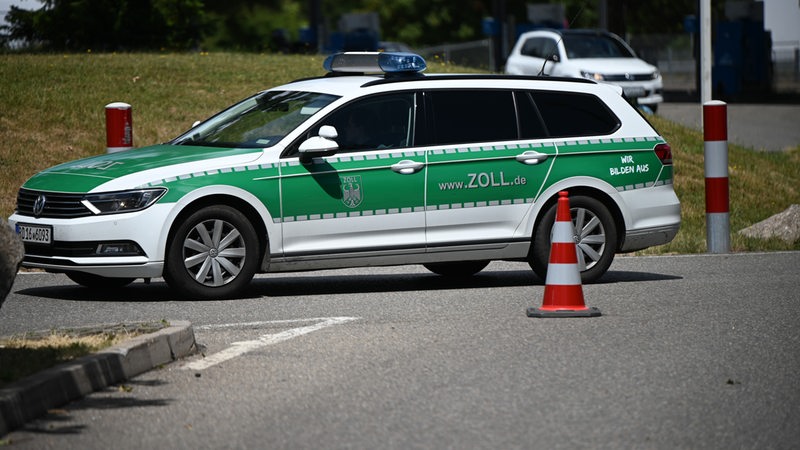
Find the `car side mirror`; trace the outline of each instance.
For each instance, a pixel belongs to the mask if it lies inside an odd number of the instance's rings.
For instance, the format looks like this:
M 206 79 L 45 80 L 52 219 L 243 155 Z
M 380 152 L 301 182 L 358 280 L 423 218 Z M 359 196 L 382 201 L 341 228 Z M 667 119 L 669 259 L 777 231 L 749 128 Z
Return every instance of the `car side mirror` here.
M 335 140 L 338 136 L 338 133 L 334 126 L 324 125 L 319 129 L 319 135 L 310 138 L 301 143 L 298 149 L 301 161 L 305 162 L 310 161 L 313 157 L 328 156 L 335 154 L 339 147 Z

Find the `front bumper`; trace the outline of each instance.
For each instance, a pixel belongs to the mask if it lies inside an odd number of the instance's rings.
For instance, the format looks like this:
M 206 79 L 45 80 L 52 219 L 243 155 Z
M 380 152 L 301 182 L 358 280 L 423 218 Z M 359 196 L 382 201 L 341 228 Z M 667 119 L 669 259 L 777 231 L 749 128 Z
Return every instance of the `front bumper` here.
M 39 257 L 26 254 L 22 264 L 23 267 L 43 269 L 48 272 L 62 273 L 71 272 L 82 272 L 110 278 L 156 278 L 162 276 L 163 270 L 163 262 L 148 262 L 141 264 L 126 264 L 121 261 L 108 261 L 107 264 L 91 264 L 86 261 L 74 260 L 52 257 Z
M 646 81 L 616 82 L 609 82 L 623 88 L 623 93 L 631 100 L 635 100 L 638 104 L 647 105 L 654 105 L 663 102 L 663 83 L 659 78 L 658 80 Z
M 84 272 L 106 277 L 145 278 L 161 277 L 164 264 L 164 251 L 168 228 L 166 221 L 172 205 L 156 205 L 139 212 L 65 219 L 47 218 L 36 218 L 15 213 L 9 219 L 10 226 L 15 227 L 17 223 L 52 227 L 52 243 L 48 245 L 25 243 L 25 255 L 22 263 L 22 267 L 43 269 L 52 272 Z M 103 254 L 97 249 L 104 244 L 121 242 L 130 243 L 137 248 L 137 252 L 128 252 L 123 255 Z

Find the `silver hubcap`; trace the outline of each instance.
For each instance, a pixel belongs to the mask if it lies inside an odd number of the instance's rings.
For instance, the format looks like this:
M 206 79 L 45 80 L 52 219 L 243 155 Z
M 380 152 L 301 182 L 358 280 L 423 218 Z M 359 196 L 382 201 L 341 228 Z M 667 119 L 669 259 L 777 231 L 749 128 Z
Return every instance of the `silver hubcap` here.
M 245 263 L 246 250 L 244 240 L 237 229 L 230 224 L 222 220 L 215 219 L 205 221 L 195 226 L 187 236 L 183 244 L 184 264 L 185 268 L 197 282 L 207 286 L 221 286 L 230 282 L 236 278 Z
M 606 241 L 605 230 L 599 218 L 589 210 L 582 208 L 573 208 L 571 211 L 577 249 L 579 266 L 582 271 L 592 268 L 599 260 L 604 253 Z
M 599 260 L 605 251 L 606 241 L 605 230 L 599 218 L 589 210 L 582 208 L 571 208 L 571 212 L 573 227 L 573 238 L 576 244 L 577 249 L 578 265 L 582 272 L 593 267 Z

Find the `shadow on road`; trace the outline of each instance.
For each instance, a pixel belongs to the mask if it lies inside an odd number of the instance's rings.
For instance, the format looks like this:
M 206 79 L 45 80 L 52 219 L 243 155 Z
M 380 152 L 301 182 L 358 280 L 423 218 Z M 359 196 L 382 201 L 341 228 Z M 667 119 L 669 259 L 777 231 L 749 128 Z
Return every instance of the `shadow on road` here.
M 244 295 L 231 300 L 238 300 L 263 297 L 289 297 L 315 295 L 448 290 L 457 289 L 482 289 L 495 287 L 544 286 L 544 281 L 528 270 L 504 271 L 485 271 L 467 278 L 454 278 L 425 273 L 342 275 L 322 274 L 318 275 L 284 276 L 274 274 L 254 279 Z M 191 301 L 192 299 L 178 297 L 163 281 L 156 281 L 149 284 L 138 282 L 123 288 L 111 290 L 95 290 L 76 285 L 57 285 L 24 289 L 15 292 L 22 295 L 70 301 L 93 302 L 131 302 L 148 303 L 170 301 Z M 682 277 L 647 272 L 609 271 L 597 284 L 677 280 Z
M 64 435 L 79 434 L 88 428 L 86 424 L 76 424 L 69 411 L 78 410 L 106 410 L 128 408 L 138 408 L 167 406 L 175 401 L 171 399 L 138 399 L 132 396 L 118 386 L 112 386 L 96 394 L 71 403 L 63 409 L 51 409 L 44 415 L 24 425 L 17 430 L 30 433 L 52 435 Z M 133 385 L 137 384 L 136 380 L 125 381 L 125 385 Z M 20 440 L 16 442 L 21 444 L 25 441 Z

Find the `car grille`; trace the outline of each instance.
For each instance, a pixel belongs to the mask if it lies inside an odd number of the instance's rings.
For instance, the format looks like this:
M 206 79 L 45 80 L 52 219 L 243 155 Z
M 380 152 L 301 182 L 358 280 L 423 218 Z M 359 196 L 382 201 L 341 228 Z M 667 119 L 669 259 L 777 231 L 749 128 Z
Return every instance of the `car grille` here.
M 616 81 L 620 82 L 631 81 L 648 81 L 653 79 L 653 73 L 647 74 L 614 74 L 604 75 L 605 81 Z
M 17 212 L 22 215 L 28 216 L 48 218 L 67 218 L 84 217 L 94 215 L 80 202 L 83 198 L 83 194 L 75 194 L 57 193 L 24 189 L 20 189 L 17 198 Z M 36 202 L 40 196 L 44 196 L 44 208 L 36 214 L 34 210 Z

